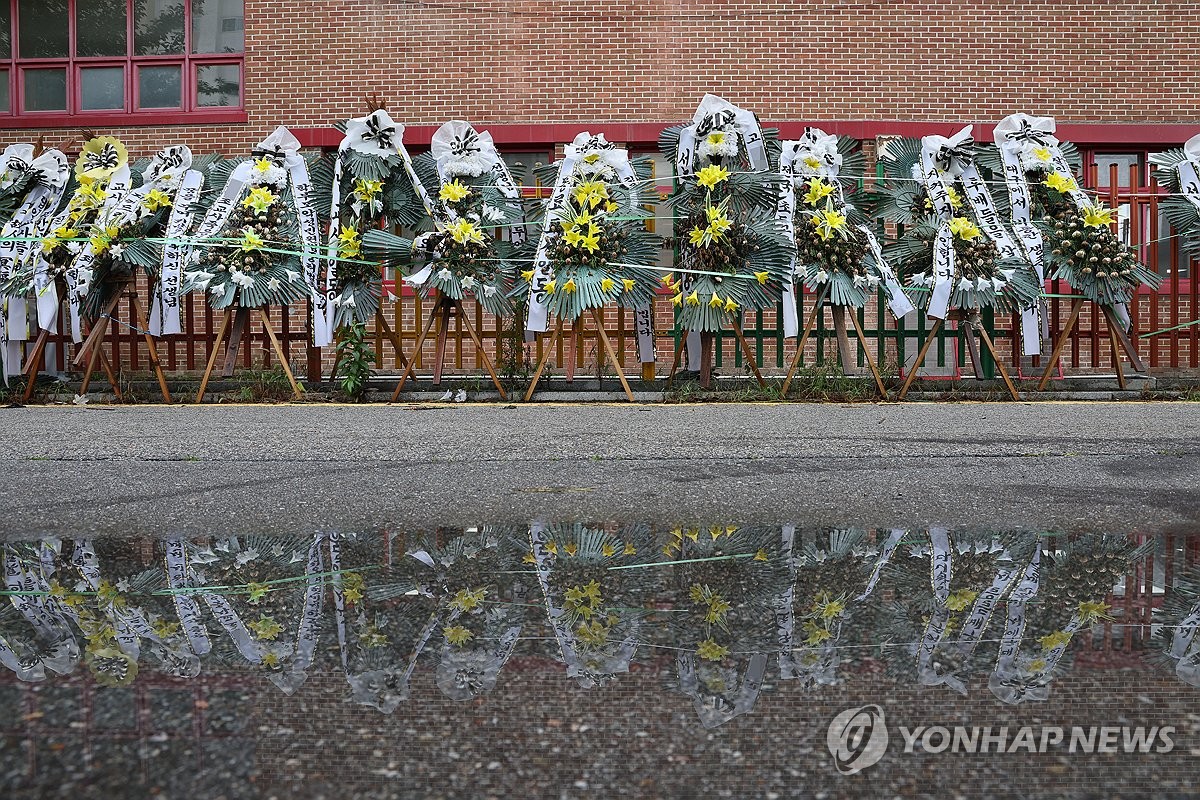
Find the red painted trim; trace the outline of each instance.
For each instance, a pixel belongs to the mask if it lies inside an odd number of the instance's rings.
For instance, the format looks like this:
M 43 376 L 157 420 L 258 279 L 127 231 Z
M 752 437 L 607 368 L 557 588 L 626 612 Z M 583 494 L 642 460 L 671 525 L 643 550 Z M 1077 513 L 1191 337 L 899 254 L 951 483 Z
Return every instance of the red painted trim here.
M 479 126 L 490 132 L 498 145 L 507 145 L 510 149 L 548 147 L 569 142 L 581 131 L 603 134 L 611 141 L 637 146 L 654 146 L 663 128 L 678 123 L 668 122 L 607 123 L 581 123 L 510 123 Z M 1123 123 L 1102 124 L 1082 123 L 1064 123 L 1058 126 L 1058 138 L 1083 146 L 1108 145 L 1162 147 L 1181 144 L 1200 131 L 1200 120 L 1193 124 Z M 958 132 L 967 123 L 900 121 L 874 121 L 817 120 L 813 121 L 764 122 L 764 127 L 778 128 L 782 138 L 797 138 L 807 126 L 819 127 L 827 132 L 862 139 L 873 139 L 877 136 L 895 135 L 916 138 L 930 134 L 947 135 Z M 343 136 L 334 128 L 307 128 L 292 130 L 305 147 L 338 147 Z M 417 148 L 428 146 L 438 125 L 412 125 L 405 128 L 405 144 Z M 978 141 L 991 141 L 995 122 L 976 124 L 974 133 Z
M 198 112 L 184 112 L 177 110 L 142 112 L 131 114 L 118 113 L 112 114 L 86 112 L 75 115 L 48 112 L 43 114 L 31 113 L 17 117 L 0 117 L 0 130 L 39 128 L 76 128 L 80 127 L 103 128 L 221 124 L 239 124 L 248 122 L 248 114 L 242 109 L 218 110 Z

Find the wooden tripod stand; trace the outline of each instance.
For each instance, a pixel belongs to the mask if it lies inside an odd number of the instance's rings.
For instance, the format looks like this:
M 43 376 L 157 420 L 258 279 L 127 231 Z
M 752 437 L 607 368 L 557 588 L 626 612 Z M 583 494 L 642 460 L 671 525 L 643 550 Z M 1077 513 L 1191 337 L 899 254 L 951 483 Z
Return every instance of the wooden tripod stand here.
M 890 399 L 854 308 L 831 305 L 835 330 L 838 338 L 840 358 L 844 371 L 855 359 L 851 352 L 845 324 L 847 310 L 854 327 L 857 339 L 861 344 L 868 364 L 880 392 L 885 401 Z M 815 327 L 819 315 L 823 313 L 823 302 L 829 293 L 829 285 L 825 284 L 818 295 L 812 312 L 798 341 L 796 351 L 783 385 L 781 395 L 786 398 L 793 377 L 803 353 L 805 344 Z
M 704 389 L 709 389 L 711 385 L 713 355 L 716 334 L 712 332 L 701 332 L 701 351 L 699 384 Z M 733 329 L 748 365 L 752 371 L 760 387 L 766 389 L 766 384 L 753 353 L 745 337 L 739 317 Z M 686 338 L 686 333 L 675 350 L 671 371 L 668 377 L 667 386 L 671 385 L 680 366 L 683 349 Z
M 237 356 L 240 351 L 243 335 L 252 312 L 256 312 L 270 340 L 273 349 L 291 385 L 296 399 L 303 398 L 303 392 L 296 380 L 265 308 L 250 309 L 241 307 L 235 308 L 231 307 L 224 310 L 218 328 L 216 337 L 197 394 L 196 403 L 202 403 L 219 354 L 221 345 L 232 320 L 233 324 L 230 331 L 222 377 L 229 377 L 233 375 Z
M 149 332 L 147 318 L 138 297 L 134 280 L 130 279 L 122 283 L 94 321 L 88 335 L 82 343 L 72 363 L 76 366 L 86 365 L 80 389 L 81 396 L 87 394 L 91 379 L 97 364 L 101 364 L 118 400 L 124 400 L 111 363 L 103 351 L 103 345 L 108 333 L 112 315 L 121 299 L 128 297 L 134 312 L 135 330 L 141 333 L 165 403 L 171 404 L 172 400 L 157 352 L 156 340 Z M 43 358 L 45 346 L 49 335 L 44 329 L 39 335 L 28 369 L 30 381 L 26 388 L 26 397 L 30 393 L 32 384 L 36 379 L 39 365 Z
M 621 364 L 607 334 L 600 308 L 591 308 L 588 312 L 597 327 L 597 331 L 605 352 L 613 365 L 628 401 L 635 402 L 631 388 L 626 378 Z M 562 320 L 558 319 L 554 330 L 544 342 L 543 352 L 524 398 L 527 403 L 535 392 L 538 383 L 558 340 L 562 335 Z M 568 374 L 573 376 L 574 355 L 572 347 L 569 362 Z
M 1111 307 L 1100 305 L 1110 336 L 1110 346 L 1112 358 L 1120 389 L 1126 389 L 1126 381 L 1123 367 L 1118 349 L 1118 342 L 1136 372 L 1145 372 L 1145 366 L 1136 351 L 1136 347 L 1130 339 Z M 1085 298 L 1077 295 L 1072 301 L 1069 318 L 1056 343 L 1046 368 L 1037 386 L 1038 391 L 1043 390 L 1051 378 L 1053 371 L 1062 358 L 1062 354 L 1071 332 L 1077 323 Z
M 502 399 L 507 399 L 507 395 L 500 381 L 494 366 L 470 320 L 464 309 L 462 301 L 454 299 L 439 293 L 437 301 L 431 311 L 426 324 L 415 345 L 413 358 L 407 360 L 407 365 L 391 397 L 391 402 L 396 402 L 408 379 L 413 375 L 417 357 L 435 322 L 439 323 L 436 345 L 433 381 L 434 386 L 440 385 L 446 352 L 446 346 L 451 318 L 458 316 L 475 345 L 478 353 Z M 394 343 L 399 349 L 399 341 L 395 338 Z
M 1012 399 L 1019 400 L 1019 394 L 982 323 L 978 308 L 968 311 L 957 310 L 950 312 L 947 318 L 960 322 L 960 331 L 965 325 L 966 343 L 975 374 L 978 379 L 984 378 L 979 352 L 972 333 L 977 333 L 990 354 L 1003 379 Z M 934 324 L 926 336 L 926 340 L 908 374 L 897 399 L 904 400 L 920 369 L 932 344 L 935 340 L 945 321 L 935 318 Z

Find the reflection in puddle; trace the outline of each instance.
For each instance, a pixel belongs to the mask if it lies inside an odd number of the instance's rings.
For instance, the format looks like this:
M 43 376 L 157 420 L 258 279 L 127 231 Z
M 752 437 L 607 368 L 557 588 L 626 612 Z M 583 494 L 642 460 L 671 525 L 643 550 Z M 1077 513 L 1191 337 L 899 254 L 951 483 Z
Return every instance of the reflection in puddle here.
M 874 675 L 907 686 L 1014 706 L 1047 699 L 1078 670 L 1103 662 L 1174 678 L 1181 693 L 1200 685 L 1200 600 L 1199 537 L 1151 537 L 1117 535 L 987 534 L 946 531 L 814 531 L 791 526 L 683 526 L 671 530 L 642 526 L 533 525 L 528 526 L 298 537 L 237 537 L 202 540 L 51 540 L 3 545 L 6 592 L 12 602 L 0 609 L 0 707 L 2 778 L 13 775 L 13 755 L 32 727 L 70 731 L 77 706 L 55 706 L 55 686 L 86 702 L 86 726 L 111 724 L 149 739 L 174 728 L 202 730 L 195 747 L 238 746 L 245 731 L 244 697 L 267 690 L 293 696 L 313 677 L 322 688 L 336 675 L 345 701 L 402 717 L 431 700 L 421 692 L 475 702 L 530 673 L 557 672 L 555 693 L 578 692 L 609 698 L 623 680 L 646 685 L 630 672 L 661 676 L 697 729 L 716 729 L 771 702 L 770 694 L 818 693 Z M 119 745 L 106 764 L 120 763 Z

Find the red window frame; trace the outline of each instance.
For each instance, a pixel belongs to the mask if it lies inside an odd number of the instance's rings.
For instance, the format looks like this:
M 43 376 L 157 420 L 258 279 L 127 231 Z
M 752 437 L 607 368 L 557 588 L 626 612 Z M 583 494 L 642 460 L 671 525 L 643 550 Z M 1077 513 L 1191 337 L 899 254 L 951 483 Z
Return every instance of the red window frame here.
M 244 53 L 192 53 L 192 0 L 184 0 L 184 44 L 182 54 L 134 56 L 134 17 L 136 0 L 126 0 L 126 56 L 81 57 L 76 54 L 76 0 L 67 0 L 68 36 L 68 56 L 56 58 L 21 58 L 19 36 L 19 0 L 0 0 L 10 5 L 10 50 L 8 59 L 0 59 L 0 70 L 7 70 L 9 105 L 7 111 L 0 110 L 0 128 L 60 127 L 101 127 L 137 124 L 197 124 L 246 122 L 245 83 L 246 74 Z M 123 108 L 88 111 L 82 108 L 82 69 L 120 66 L 124 71 Z M 66 110 L 26 111 L 23 72 L 40 67 L 66 70 Z M 142 67 L 177 66 L 181 71 L 181 103 L 175 107 L 140 108 L 138 72 Z M 236 65 L 240 78 L 239 102 L 234 106 L 200 106 L 198 94 L 198 71 L 202 66 Z

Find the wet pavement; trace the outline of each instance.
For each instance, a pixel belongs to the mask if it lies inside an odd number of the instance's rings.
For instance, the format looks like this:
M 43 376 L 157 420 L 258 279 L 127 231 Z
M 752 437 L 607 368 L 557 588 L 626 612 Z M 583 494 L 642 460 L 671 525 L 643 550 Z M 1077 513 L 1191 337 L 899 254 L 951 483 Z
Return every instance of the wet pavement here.
M 408 406 L 73 407 L 0 409 L 5 441 L 0 466 L 8 507 L 0 522 L 0 536 L 203 533 L 235 523 L 237 532 L 304 531 L 443 524 L 519 523 L 534 519 L 635 519 L 664 523 L 699 517 L 743 523 L 796 519 L 811 525 L 985 526 L 1080 531 L 1188 532 L 1200 517 L 1200 416 L 1191 402 L 1172 403 L 978 403 L 881 405 L 727 404 L 682 406 L 558 405 Z

